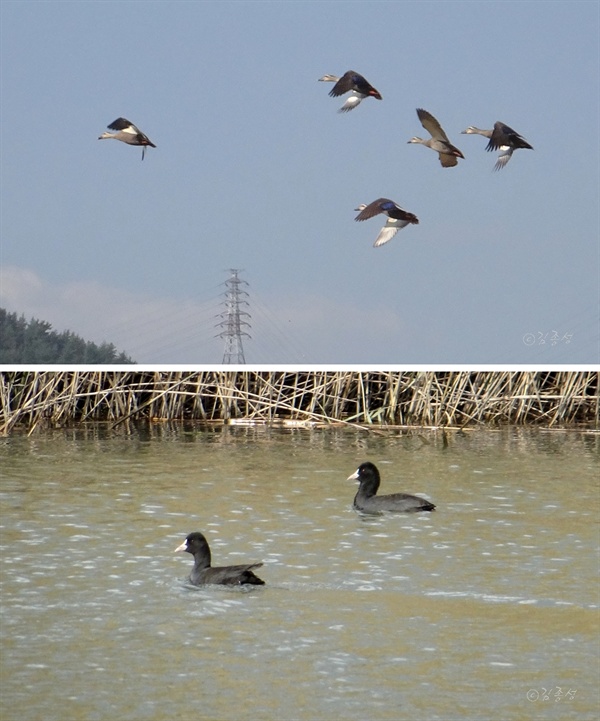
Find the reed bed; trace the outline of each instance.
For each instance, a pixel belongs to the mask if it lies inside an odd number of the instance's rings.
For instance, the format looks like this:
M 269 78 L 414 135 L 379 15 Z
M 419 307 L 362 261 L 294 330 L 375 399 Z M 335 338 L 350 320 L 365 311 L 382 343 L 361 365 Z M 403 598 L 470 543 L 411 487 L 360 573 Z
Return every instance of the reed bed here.
M 504 424 L 556 426 L 577 425 L 597 429 L 599 418 L 599 373 L 588 371 L 481 371 L 475 372 L 373 371 L 309 371 L 305 372 L 212 370 L 188 372 L 90 371 L 6 372 L 0 374 L 0 434 L 6 435 L 16 428 L 26 428 L 31 432 L 40 426 L 63 427 L 89 421 L 108 421 L 116 425 L 130 419 L 154 421 L 171 420 L 193 420 L 206 422 L 316 424 L 342 423 L 362 426 L 463 427 L 479 424 L 499 425 Z

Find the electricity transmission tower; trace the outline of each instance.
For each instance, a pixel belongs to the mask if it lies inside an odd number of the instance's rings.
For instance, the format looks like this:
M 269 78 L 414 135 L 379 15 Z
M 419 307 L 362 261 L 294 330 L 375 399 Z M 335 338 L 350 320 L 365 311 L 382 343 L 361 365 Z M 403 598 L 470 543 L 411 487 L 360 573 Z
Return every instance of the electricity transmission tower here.
M 245 360 L 241 336 L 252 337 L 241 329 L 251 325 L 242 318 L 250 318 L 250 314 L 240 309 L 250 304 L 243 298 L 248 297 L 248 293 L 241 289 L 242 285 L 249 285 L 238 277 L 239 269 L 230 269 L 230 276 L 225 283 L 226 290 L 224 294 L 225 298 L 224 303 L 225 311 L 217 316 L 224 319 L 215 326 L 225 329 L 216 336 L 225 339 L 225 346 L 222 364 L 245 364 Z

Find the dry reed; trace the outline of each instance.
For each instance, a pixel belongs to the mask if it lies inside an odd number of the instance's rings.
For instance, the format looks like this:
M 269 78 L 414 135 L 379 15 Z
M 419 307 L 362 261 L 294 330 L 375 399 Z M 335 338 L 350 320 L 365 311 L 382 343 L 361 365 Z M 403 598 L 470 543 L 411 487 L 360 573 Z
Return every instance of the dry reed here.
M 188 420 L 230 422 L 331 424 L 342 423 L 371 427 L 375 425 L 434 427 L 464 427 L 475 424 L 535 424 L 549 427 L 578 424 L 597 430 L 599 417 L 599 374 L 591 371 L 450 371 L 440 372 L 372 371 L 309 371 L 305 372 L 212 370 L 188 372 L 138 371 L 97 371 L 5 372 L 0 374 L 0 434 L 7 435 L 15 427 L 26 427 L 30 432 L 40 425 L 59 427 L 89 421 L 108 421 L 117 424 L 131 418 L 153 420 Z

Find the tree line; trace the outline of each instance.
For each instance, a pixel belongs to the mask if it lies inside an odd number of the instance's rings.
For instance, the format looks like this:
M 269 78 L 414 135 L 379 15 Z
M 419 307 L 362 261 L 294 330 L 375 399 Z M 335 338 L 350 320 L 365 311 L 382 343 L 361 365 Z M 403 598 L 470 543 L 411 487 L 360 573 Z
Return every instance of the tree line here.
M 97 344 L 85 340 L 70 331 L 54 332 L 50 323 L 33 318 L 28 322 L 23 315 L 19 316 L 15 313 L 9 313 L 0 307 L 0 364 L 132 364 L 136 362 L 122 352 L 118 352 L 115 346 L 110 343 Z

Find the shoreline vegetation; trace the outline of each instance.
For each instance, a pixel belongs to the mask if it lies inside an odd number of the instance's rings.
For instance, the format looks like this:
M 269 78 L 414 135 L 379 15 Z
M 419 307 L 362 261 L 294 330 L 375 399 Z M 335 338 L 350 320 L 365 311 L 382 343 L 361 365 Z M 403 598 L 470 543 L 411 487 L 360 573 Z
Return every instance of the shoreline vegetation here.
M 347 425 L 364 428 L 462 428 L 485 425 L 495 427 L 505 425 L 548 427 L 572 427 L 598 431 L 600 406 L 599 389 L 600 373 L 591 371 L 276 371 L 245 371 L 224 369 L 203 371 L 32 371 L 0 373 L 0 435 L 6 436 L 13 430 L 32 432 L 39 428 L 64 428 L 91 422 L 109 422 L 112 428 L 130 420 L 151 422 L 186 421 L 240 425 L 306 426 Z
M 123 352 L 119 352 L 113 344 L 105 342 L 99 345 L 85 340 L 71 331 L 66 330 L 61 332 L 53 330 L 50 322 L 32 318 L 28 322 L 23 314 L 11 313 L 0 307 L 0 364 L 10 365 L 15 364 L 31 365 L 40 364 L 72 365 L 135 364 L 133 360 Z

